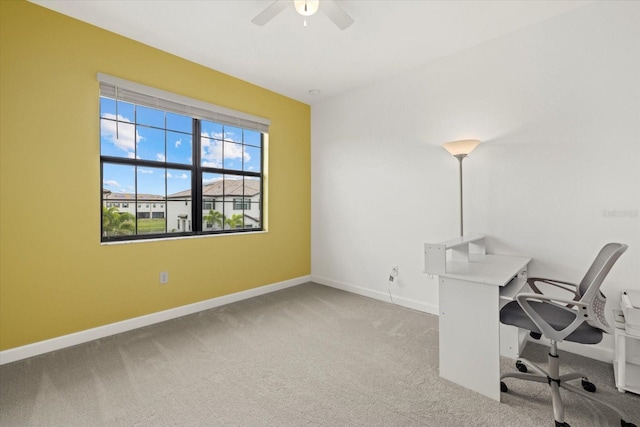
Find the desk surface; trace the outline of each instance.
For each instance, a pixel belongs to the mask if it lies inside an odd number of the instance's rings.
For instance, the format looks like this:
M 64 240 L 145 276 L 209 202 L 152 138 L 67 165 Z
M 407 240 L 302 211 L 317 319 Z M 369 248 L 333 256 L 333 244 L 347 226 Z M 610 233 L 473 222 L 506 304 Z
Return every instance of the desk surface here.
M 439 275 L 440 277 L 456 279 L 481 283 L 498 286 L 502 287 L 509 283 L 517 273 L 526 268 L 527 264 L 532 260 L 528 257 L 523 257 L 491 254 L 481 255 L 475 255 L 471 254 L 469 263 L 453 261 L 447 261 L 446 267 L 447 272 Z

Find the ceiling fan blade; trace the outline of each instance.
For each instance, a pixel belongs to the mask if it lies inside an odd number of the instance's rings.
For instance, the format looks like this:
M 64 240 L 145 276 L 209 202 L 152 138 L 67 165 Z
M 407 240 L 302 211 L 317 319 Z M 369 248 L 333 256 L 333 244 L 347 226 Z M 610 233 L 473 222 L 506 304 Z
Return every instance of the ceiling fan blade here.
M 265 9 L 259 14 L 250 21 L 258 26 L 263 26 L 285 9 L 290 1 L 284 0 L 277 0 Z
M 340 30 L 344 30 L 350 26 L 354 22 L 352 18 L 333 0 L 327 0 L 322 2 L 321 8 L 324 12 L 335 24 Z

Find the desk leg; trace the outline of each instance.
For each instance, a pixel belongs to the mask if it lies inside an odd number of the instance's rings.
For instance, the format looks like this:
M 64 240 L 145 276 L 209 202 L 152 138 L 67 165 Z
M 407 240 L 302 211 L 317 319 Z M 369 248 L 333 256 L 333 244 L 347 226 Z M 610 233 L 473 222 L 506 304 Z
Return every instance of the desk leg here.
M 614 355 L 614 361 L 617 365 L 617 374 L 616 383 L 617 387 L 620 392 L 625 392 L 626 388 L 626 337 L 617 329 L 613 332 L 615 332 L 615 339 L 616 351 Z
M 440 376 L 474 391 L 500 401 L 500 366 L 499 351 L 500 347 L 499 328 L 499 287 L 449 278 L 440 278 L 439 293 L 439 362 Z

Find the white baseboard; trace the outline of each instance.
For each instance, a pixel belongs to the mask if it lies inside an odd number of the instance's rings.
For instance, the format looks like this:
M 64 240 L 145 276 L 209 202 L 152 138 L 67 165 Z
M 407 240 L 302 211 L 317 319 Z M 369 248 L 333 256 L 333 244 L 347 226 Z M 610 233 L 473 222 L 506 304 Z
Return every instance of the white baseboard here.
M 608 363 L 612 362 L 614 358 L 614 354 L 613 349 L 602 345 L 589 345 L 577 344 L 570 342 L 562 342 L 557 345 L 559 349 L 565 351 Z M 386 302 L 391 302 L 390 298 L 388 293 L 374 290 L 340 282 L 322 277 L 311 275 L 311 281 L 348 292 L 372 298 Z M 393 302 L 398 305 L 438 316 L 439 314 L 438 306 L 394 295 Z M 542 338 L 539 340 L 535 340 L 527 338 L 522 344 L 522 350 L 528 341 L 540 343 L 549 346 L 549 341 Z
M 415 300 L 394 295 L 392 302 L 388 293 L 374 290 L 340 282 L 325 278 L 311 275 L 311 281 L 327 286 L 328 286 L 348 292 L 379 300 L 386 302 L 390 302 L 405 307 L 435 315 L 438 315 L 438 307 Z
M 203 301 L 110 324 L 70 334 L 6 350 L 0 352 L 0 365 L 5 364 L 98 339 L 143 327 L 228 304 L 302 284 L 311 281 L 310 275 L 259 287 Z

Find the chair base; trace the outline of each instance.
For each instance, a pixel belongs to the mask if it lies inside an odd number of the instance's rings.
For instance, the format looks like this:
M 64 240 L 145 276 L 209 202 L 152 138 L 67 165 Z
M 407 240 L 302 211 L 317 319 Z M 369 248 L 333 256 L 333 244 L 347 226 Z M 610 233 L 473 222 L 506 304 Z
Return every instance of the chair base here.
M 506 378 L 515 378 L 530 381 L 545 383 L 549 384 L 551 391 L 554 419 L 556 427 L 569 427 L 564 418 L 564 404 L 562 401 L 559 390 L 561 388 L 601 404 L 609 408 L 618 414 L 621 420 L 621 426 L 636 427 L 635 425 L 625 420 L 629 419 L 626 413 L 607 402 L 593 395 L 597 387 L 588 381 L 587 377 L 579 373 L 571 373 L 563 375 L 559 375 L 559 357 L 557 353 L 557 343 L 551 340 L 551 345 L 548 357 L 548 372 L 526 359 L 521 358 L 517 361 L 516 366 L 520 372 L 506 373 L 501 376 L 501 392 L 507 392 L 508 388 L 502 380 Z M 582 378 L 582 386 L 584 390 L 566 383 L 566 381 Z M 530 368 L 534 373 L 527 373 Z

